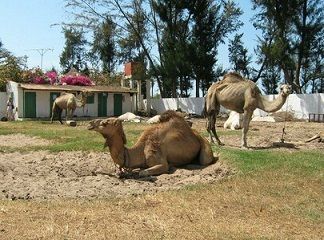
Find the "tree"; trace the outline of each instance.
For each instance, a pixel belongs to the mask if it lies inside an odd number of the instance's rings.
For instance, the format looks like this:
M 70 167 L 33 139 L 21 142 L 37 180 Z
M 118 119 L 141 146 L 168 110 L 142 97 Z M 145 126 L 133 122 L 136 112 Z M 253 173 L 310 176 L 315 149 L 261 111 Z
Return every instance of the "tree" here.
M 87 56 L 85 48 L 85 44 L 87 43 L 83 35 L 83 32 L 70 27 L 71 28 L 63 28 L 63 30 L 65 38 L 65 46 L 62 53 L 60 57 L 60 64 L 62 68 L 64 73 L 67 73 L 72 67 L 76 69 L 77 71 L 87 73 L 88 66 L 87 65 Z
M 191 80 L 194 78 L 198 79 L 198 87 L 208 88 L 209 84 L 215 80 L 214 71 L 216 65 L 217 46 L 227 38 L 228 34 L 235 31 L 240 25 L 237 19 L 241 12 L 234 2 L 230 0 L 219 2 L 215 0 L 204 0 L 198 1 L 186 0 L 180 1 L 170 0 L 66 0 L 68 7 L 73 9 L 75 21 L 72 25 L 90 29 L 94 29 L 97 23 L 110 16 L 116 26 L 116 31 L 120 49 L 120 56 L 122 60 L 137 59 L 147 67 L 151 76 L 157 83 L 160 92 L 163 97 L 176 97 L 180 91 L 181 95 L 188 95 L 188 91 L 191 87 Z M 199 12 L 199 8 L 205 7 L 206 16 Z M 193 56 L 200 56 L 199 60 L 192 62 Z M 198 52 L 197 47 L 206 44 L 206 48 L 201 47 Z M 195 23 L 201 27 L 195 29 Z M 216 22 L 210 26 L 203 25 Z M 201 64 L 196 67 L 192 64 Z M 192 45 L 195 38 L 197 41 Z
M 0 91 L 6 91 L 6 85 L 7 81 L 12 81 L 21 82 L 22 80 L 21 74 L 23 69 L 26 68 L 26 61 L 24 57 L 18 57 L 14 56 L 11 52 L 4 48 L 2 43 L 0 40 Z
M 252 0 L 254 9 L 258 9 L 259 13 L 254 17 L 254 26 L 262 31 L 262 39 L 272 39 L 270 46 L 260 46 L 261 53 L 268 60 L 273 63 L 273 67 L 277 67 L 282 71 L 285 82 L 291 84 L 294 91 L 297 93 L 305 92 L 309 83 L 315 77 L 309 74 L 311 69 L 319 69 L 322 71 L 322 67 L 315 67 L 311 61 L 312 58 L 320 57 L 317 50 L 318 40 L 323 38 L 323 27 L 324 23 L 323 16 L 323 4 L 318 0 L 291 0 L 287 1 L 273 0 Z M 318 64 L 324 66 L 322 59 Z M 322 72 L 315 73 L 318 76 L 322 75 Z
M 233 69 L 237 72 L 238 72 L 245 77 L 249 79 L 250 79 L 251 70 L 249 66 L 252 57 L 248 55 L 248 50 L 244 46 L 242 40 L 243 33 L 241 34 L 236 34 L 233 39 L 229 43 L 229 48 L 228 46 L 229 54 L 229 61 L 231 64 Z
M 114 37 L 116 33 L 116 26 L 109 16 L 107 19 L 98 26 L 94 30 L 93 42 L 91 43 L 92 47 L 92 52 L 91 56 L 96 60 L 100 60 L 103 73 L 110 73 L 114 70 L 116 62 L 116 45 Z

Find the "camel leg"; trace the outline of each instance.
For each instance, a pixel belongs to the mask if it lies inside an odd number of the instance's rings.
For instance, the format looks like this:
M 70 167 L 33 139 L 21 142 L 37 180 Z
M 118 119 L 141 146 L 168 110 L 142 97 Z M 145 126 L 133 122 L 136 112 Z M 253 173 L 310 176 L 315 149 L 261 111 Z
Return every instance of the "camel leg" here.
M 139 174 L 140 177 L 163 174 L 168 172 L 169 168 L 168 162 L 166 157 L 163 157 L 160 151 L 156 149 L 156 146 L 150 144 L 145 147 L 144 152 L 145 157 L 146 161 L 145 161 L 148 168 L 140 171 Z
M 53 121 L 54 115 L 56 111 L 55 102 L 52 107 L 52 112 L 51 119 L 51 123 L 53 123 Z
M 165 173 L 167 173 L 169 169 L 168 163 L 167 162 L 165 163 L 156 165 L 146 169 L 140 171 L 139 174 L 140 177 L 144 177 L 148 176 L 159 175 Z
M 63 124 L 62 119 L 60 118 L 62 118 L 61 114 L 62 116 L 62 112 L 63 110 L 59 108 L 57 108 L 57 113 L 59 122 L 62 124 Z
M 247 148 L 247 133 L 249 129 L 249 125 L 252 117 L 253 111 L 251 111 L 245 110 L 243 116 L 243 125 L 242 134 L 241 147 L 243 148 Z
M 216 115 L 217 117 L 219 110 L 219 106 L 217 110 L 216 108 L 216 111 L 213 111 L 208 115 L 207 120 L 207 130 L 209 134 L 210 140 L 214 144 L 213 135 L 219 145 L 223 145 L 225 144 L 221 142 L 216 132 Z

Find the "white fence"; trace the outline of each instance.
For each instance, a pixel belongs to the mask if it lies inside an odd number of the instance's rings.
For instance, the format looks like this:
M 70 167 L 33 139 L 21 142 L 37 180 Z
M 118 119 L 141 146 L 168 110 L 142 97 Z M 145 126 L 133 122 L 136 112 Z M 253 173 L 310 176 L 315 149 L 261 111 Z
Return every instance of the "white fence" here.
M 296 118 L 301 119 L 308 119 L 309 113 L 324 114 L 324 93 L 319 93 L 315 94 L 292 94 L 287 98 L 286 102 L 283 106 L 280 111 L 284 111 L 288 110 L 289 112 L 293 113 Z M 199 98 L 182 98 L 174 99 L 176 98 L 155 99 L 151 99 L 151 104 L 153 109 L 157 111 L 159 114 L 167 110 L 175 110 L 179 108 L 183 111 L 193 114 L 201 115 L 204 105 L 204 98 L 203 97 Z M 255 116 L 265 116 L 269 114 L 259 109 L 256 109 L 254 113 Z M 276 95 L 267 95 L 268 100 L 273 100 L 278 96 Z M 221 107 L 220 113 L 228 112 L 228 110 Z M 144 105 L 146 109 L 146 100 L 144 100 Z

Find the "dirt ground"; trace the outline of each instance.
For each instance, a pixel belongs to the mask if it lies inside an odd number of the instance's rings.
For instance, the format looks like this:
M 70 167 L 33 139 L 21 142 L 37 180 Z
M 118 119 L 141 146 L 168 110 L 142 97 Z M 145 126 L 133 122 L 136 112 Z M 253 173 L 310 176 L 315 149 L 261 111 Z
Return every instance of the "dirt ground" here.
M 216 164 L 203 168 L 193 165 L 182 168 L 174 168 L 170 170 L 171 174 L 164 174 L 159 176 L 140 179 L 121 179 L 116 176 L 116 168 L 111 159 L 108 151 L 103 153 L 87 152 L 65 152 L 53 153 L 46 151 L 36 151 L 32 152 L 0 153 L 0 199 L 41 199 L 70 198 L 104 198 L 112 196 L 122 196 L 130 194 L 140 194 L 144 192 L 160 191 L 179 188 L 198 183 L 212 183 L 229 175 L 234 172 L 220 159 Z M 302 149 L 324 149 L 324 143 L 316 141 L 305 144 L 305 140 L 311 137 L 323 129 L 323 123 L 292 122 L 282 123 L 251 122 L 248 140 L 248 144 L 252 149 L 277 149 L 287 151 L 298 151 Z M 39 146 L 51 143 L 42 139 L 32 138 L 22 134 L 0 135 L 0 146 L 18 146 L 23 147 L 33 145 Z M 217 124 L 222 141 L 230 148 L 240 148 L 240 132 L 221 129 L 224 121 L 220 120 Z M 193 119 L 193 128 L 204 131 L 205 119 Z M 285 144 L 274 144 L 281 141 L 283 127 L 285 127 Z

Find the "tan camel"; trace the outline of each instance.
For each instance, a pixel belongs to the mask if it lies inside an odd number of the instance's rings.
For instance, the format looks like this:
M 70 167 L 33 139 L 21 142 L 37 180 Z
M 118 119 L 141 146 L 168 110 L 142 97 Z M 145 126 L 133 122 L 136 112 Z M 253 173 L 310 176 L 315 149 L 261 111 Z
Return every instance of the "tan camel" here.
M 228 109 L 239 113 L 243 113 L 243 117 L 242 136 L 241 145 L 243 148 L 247 148 L 247 134 L 254 109 L 258 108 L 267 112 L 274 112 L 278 110 L 282 107 L 291 91 L 291 86 L 286 84 L 281 86 L 279 96 L 273 101 L 267 100 L 261 93 L 258 87 L 253 81 L 245 79 L 236 73 L 229 73 L 224 76 L 223 80 L 212 84 L 208 90 L 205 101 L 205 115 L 207 118 L 207 130 L 209 134 L 211 142 L 214 142 L 212 134 L 213 134 L 219 145 L 224 145 L 223 144 L 218 137 L 215 129 L 216 117 L 218 115 L 221 105 Z
M 134 146 L 130 148 L 125 147 L 126 142 L 126 138 L 123 130 L 122 121 L 116 118 L 110 118 L 103 120 L 97 119 L 90 122 L 88 126 L 88 130 L 94 130 L 102 134 L 106 141 L 104 146 L 108 146 L 113 160 L 120 168 L 120 170 L 131 170 L 140 168 L 139 176 L 144 176 L 164 174 L 168 172 L 170 166 L 175 166 L 184 165 L 196 162 L 202 165 L 206 166 L 217 161 L 217 158 L 213 156 L 213 153 L 209 142 L 199 135 L 196 131 L 191 129 L 184 119 L 173 111 L 167 111 L 160 116 L 160 123 L 157 124 L 147 129 L 143 132 Z
M 57 115 L 59 120 L 62 125 L 63 123 L 61 119 L 61 115 L 63 110 L 66 110 L 66 120 L 67 120 L 69 116 L 70 118 L 73 116 L 74 112 L 77 107 L 82 107 L 86 104 L 87 94 L 85 93 L 81 93 L 81 97 L 77 98 L 74 94 L 70 93 L 62 93 L 60 96 L 55 99 L 53 105 L 52 109 L 51 124 L 53 121 L 53 119 L 55 115 Z

